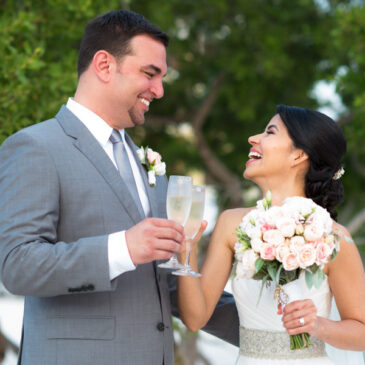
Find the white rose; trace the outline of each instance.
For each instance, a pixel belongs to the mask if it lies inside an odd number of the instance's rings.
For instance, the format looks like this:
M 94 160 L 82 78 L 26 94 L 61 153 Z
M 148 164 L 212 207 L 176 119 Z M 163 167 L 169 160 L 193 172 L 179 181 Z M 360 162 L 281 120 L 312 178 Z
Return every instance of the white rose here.
M 263 240 L 268 243 L 273 245 L 278 246 L 283 243 L 284 243 L 284 238 L 280 231 L 275 229 L 274 229 L 264 232 L 263 236 Z
M 284 209 L 283 211 L 282 207 L 274 206 L 265 212 L 265 219 L 268 224 L 272 226 L 275 226 L 277 221 L 281 218 L 284 217 Z
M 315 222 L 310 223 L 310 224 L 305 226 L 304 231 L 304 237 L 306 240 L 307 241 L 316 241 L 320 239 L 323 235 L 324 233 L 324 229 L 322 225 Z
M 251 245 L 252 249 L 256 252 L 260 252 L 261 250 L 262 244 L 263 246 L 263 241 L 259 238 L 252 238 L 250 244 L 251 242 Z
M 291 237 L 294 235 L 296 226 L 295 220 L 291 218 L 287 217 L 283 217 L 278 220 L 276 225 L 279 230 L 284 237 Z
M 323 226 L 323 230 L 328 234 L 332 232 L 333 225 L 333 221 L 328 211 L 323 208 L 319 206 L 317 206 L 315 211 L 311 217 L 313 220 L 313 222 L 319 225 Z
M 291 248 L 294 252 L 298 252 L 302 247 L 303 246 L 305 245 L 305 241 L 303 237 L 301 236 L 295 236 L 290 239 L 290 244 Z
M 261 231 L 258 227 L 252 226 L 251 226 L 245 230 L 246 234 L 252 239 L 261 239 Z
M 297 211 L 299 211 L 302 216 L 306 216 L 312 213 L 314 207 L 316 207 L 316 204 L 310 199 L 302 197 L 290 197 L 286 199 L 285 200 L 284 205 L 285 205 Z
M 164 175 L 166 172 L 166 164 L 163 162 L 162 162 L 158 164 L 153 167 L 153 168 L 155 172 L 158 176 Z
M 242 255 L 241 260 L 237 264 L 236 270 L 236 274 L 238 278 L 242 278 L 251 279 L 254 275 L 256 272 L 255 264 L 258 257 L 258 255 L 252 250 L 246 250 Z
M 139 159 L 142 164 L 144 164 L 146 162 L 145 159 L 145 153 L 143 147 L 139 148 L 136 152 Z

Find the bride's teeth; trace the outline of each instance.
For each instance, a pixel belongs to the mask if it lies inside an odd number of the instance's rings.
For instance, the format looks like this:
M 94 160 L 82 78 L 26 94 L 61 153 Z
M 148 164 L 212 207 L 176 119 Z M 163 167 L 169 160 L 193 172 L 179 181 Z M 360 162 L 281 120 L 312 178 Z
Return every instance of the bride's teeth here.
M 263 156 L 258 153 L 254 152 L 250 152 L 249 154 L 249 158 L 256 158 L 258 159 L 263 158 L 261 157 Z
M 141 98 L 141 100 L 140 98 L 141 102 L 147 106 L 149 106 L 150 102 L 148 100 Z

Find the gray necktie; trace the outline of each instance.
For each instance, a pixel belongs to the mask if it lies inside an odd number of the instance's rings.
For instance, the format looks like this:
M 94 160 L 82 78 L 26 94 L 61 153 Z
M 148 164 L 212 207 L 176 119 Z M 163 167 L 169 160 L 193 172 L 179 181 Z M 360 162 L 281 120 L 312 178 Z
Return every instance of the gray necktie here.
M 133 199 L 135 202 L 142 217 L 146 217 L 145 216 L 141 203 L 135 181 L 133 173 L 128 156 L 126 149 L 119 131 L 113 129 L 110 139 L 113 145 L 113 151 L 115 160 L 120 174 L 122 178 L 125 182 Z

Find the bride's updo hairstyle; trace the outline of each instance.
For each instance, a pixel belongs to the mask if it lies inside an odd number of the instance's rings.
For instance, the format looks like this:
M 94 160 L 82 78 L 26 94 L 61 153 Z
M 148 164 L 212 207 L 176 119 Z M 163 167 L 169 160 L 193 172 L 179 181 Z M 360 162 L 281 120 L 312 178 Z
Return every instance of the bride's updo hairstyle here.
M 305 179 L 305 195 L 319 205 L 327 209 L 333 219 L 337 218 L 336 206 L 342 202 L 343 198 L 343 186 L 339 179 L 334 178 L 342 166 L 341 162 L 346 151 L 346 141 L 343 133 L 339 126 L 329 117 L 317 111 L 303 108 L 283 105 L 277 106 L 277 112 L 287 129 L 288 133 L 296 147 L 302 149 L 309 157 L 310 166 Z

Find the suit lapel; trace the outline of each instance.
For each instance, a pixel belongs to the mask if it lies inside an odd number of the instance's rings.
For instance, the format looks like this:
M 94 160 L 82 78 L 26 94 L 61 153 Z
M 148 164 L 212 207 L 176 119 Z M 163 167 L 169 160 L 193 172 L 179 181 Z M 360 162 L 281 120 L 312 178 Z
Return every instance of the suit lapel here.
M 133 221 L 137 223 L 143 219 L 139 213 L 136 205 L 132 197 L 129 193 L 128 188 L 110 159 L 97 141 L 79 119 L 70 111 L 64 106 L 63 105 L 56 118 L 67 135 L 68 135 L 74 139 L 73 144 L 81 153 L 85 155 L 107 182 Z
M 138 156 L 136 152 L 138 148 L 133 142 L 132 140 L 126 132 L 125 134 L 126 142 L 127 142 L 133 153 L 134 157 L 137 162 L 138 167 L 143 180 L 149 201 L 151 210 L 151 215 L 154 216 L 159 216 L 158 202 L 157 200 L 156 191 L 156 187 L 151 187 L 148 181 L 148 174 L 146 169 L 145 166 L 140 163 Z

